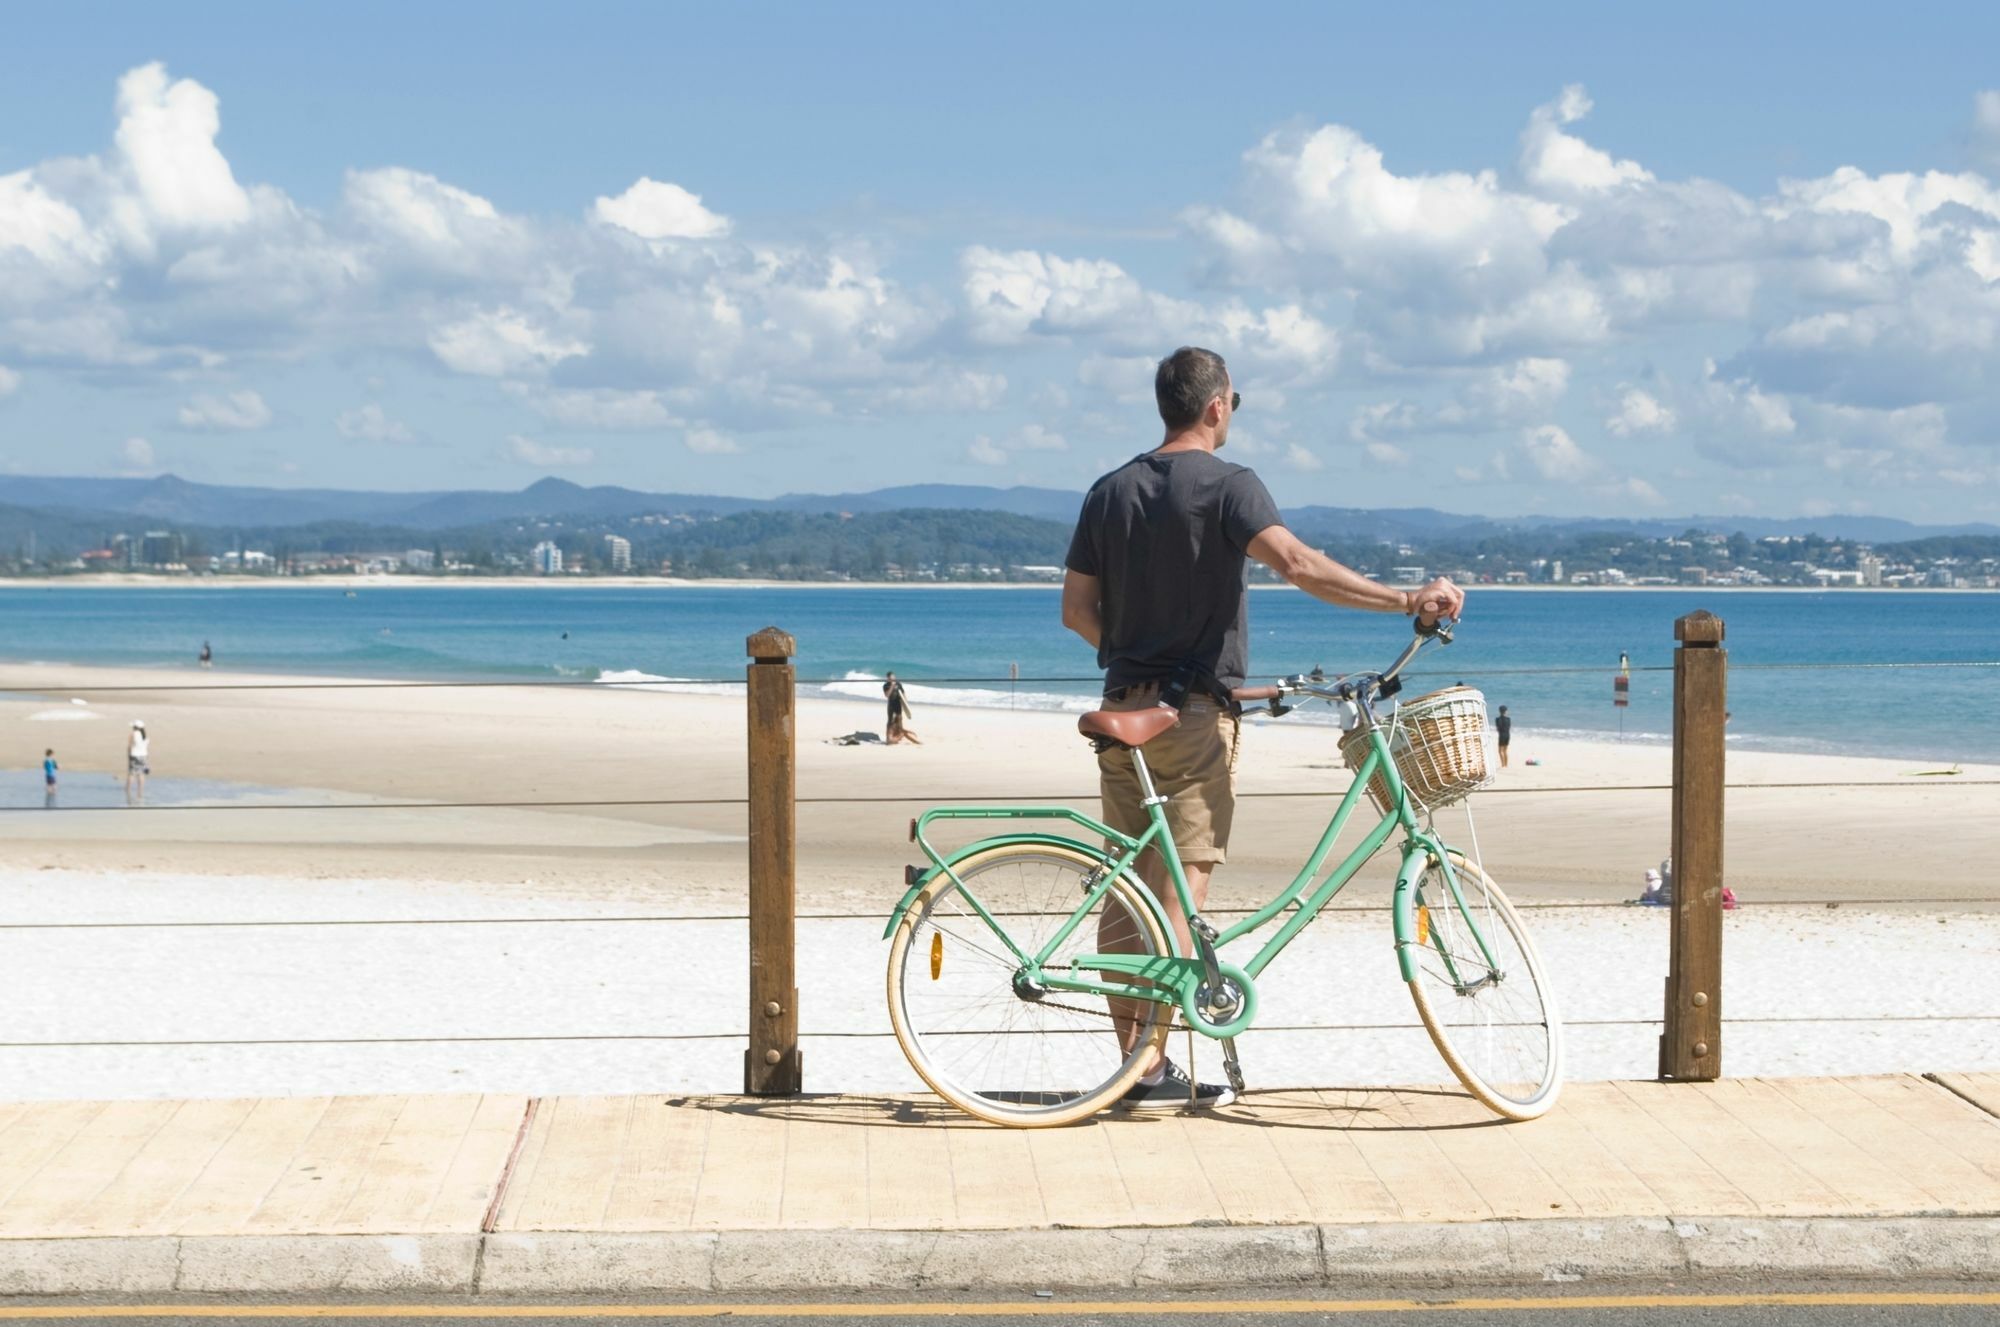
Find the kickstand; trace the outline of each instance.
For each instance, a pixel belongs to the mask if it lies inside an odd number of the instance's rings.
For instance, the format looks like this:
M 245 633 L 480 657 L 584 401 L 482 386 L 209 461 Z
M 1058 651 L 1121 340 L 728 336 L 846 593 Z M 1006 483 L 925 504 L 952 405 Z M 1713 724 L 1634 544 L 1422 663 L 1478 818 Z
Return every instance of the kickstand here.
M 1188 1056 L 1189 1108 L 1194 1110 L 1198 1105 L 1198 1075 L 1195 1059 L 1195 1034 L 1191 1024 L 1187 1029 Z
M 1245 1089 L 1245 1082 L 1236 1052 L 1235 1037 L 1222 1039 L 1224 1069 L 1229 1083 L 1233 1091 L 1241 1095 Z

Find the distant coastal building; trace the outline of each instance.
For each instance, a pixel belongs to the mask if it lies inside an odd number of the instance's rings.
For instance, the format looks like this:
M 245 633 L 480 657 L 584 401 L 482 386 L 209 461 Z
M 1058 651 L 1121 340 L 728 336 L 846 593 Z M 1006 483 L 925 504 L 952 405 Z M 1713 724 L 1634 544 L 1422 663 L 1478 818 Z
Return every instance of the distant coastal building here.
M 531 564 L 539 574 L 546 575 L 561 574 L 564 569 L 563 555 L 559 547 L 553 541 L 543 541 L 536 544 L 531 551 Z
M 160 567 L 181 563 L 183 554 L 183 541 L 178 533 L 170 531 L 146 531 L 140 542 L 140 559 L 148 566 Z
M 432 571 L 436 569 L 436 557 L 433 550 L 413 549 L 406 550 L 401 559 L 403 567 L 411 571 Z
M 632 563 L 631 543 L 628 539 L 615 535 L 607 535 L 603 538 L 607 548 L 607 559 L 611 572 L 630 572 Z

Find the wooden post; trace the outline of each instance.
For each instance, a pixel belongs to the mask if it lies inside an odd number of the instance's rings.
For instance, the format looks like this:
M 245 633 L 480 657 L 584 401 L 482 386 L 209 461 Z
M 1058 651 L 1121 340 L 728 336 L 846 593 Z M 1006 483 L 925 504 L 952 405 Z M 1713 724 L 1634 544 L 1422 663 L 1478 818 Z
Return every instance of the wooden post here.
M 1659 1076 L 1662 1080 L 1709 1081 L 1721 1077 L 1721 985 L 1726 676 L 1723 621 L 1704 610 L 1677 619 L 1673 701 L 1672 888 L 1670 964 L 1666 985 L 1665 1028 L 1660 1043 Z
M 802 1059 L 798 1044 L 797 990 L 795 981 L 796 855 L 795 789 L 796 773 L 794 637 L 769 626 L 747 639 L 748 784 L 749 1043 L 745 1063 L 745 1094 L 775 1096 L 802 1092 Z

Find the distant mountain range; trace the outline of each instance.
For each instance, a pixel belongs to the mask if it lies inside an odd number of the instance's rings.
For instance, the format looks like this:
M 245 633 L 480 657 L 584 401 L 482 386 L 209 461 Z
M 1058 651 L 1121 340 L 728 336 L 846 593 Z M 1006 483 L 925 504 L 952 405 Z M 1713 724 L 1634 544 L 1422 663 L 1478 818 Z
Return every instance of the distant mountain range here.
M 994 511 L 1067 523 L 1075 518 L 1082 493 L 1047 488 L 922 484 L 843 494 L 790 494 L 774 499 L 645 492 L 614 486 L 586 486 L 548 477 L 518 492 L 471 490 L 410 493 L 320 489 L 280 489 L 206 485 L 167 474 L 150 480 L 0 476 L 0 506 L 46 514 L 68 526 L 129 529 L 151 524 L 270 530 L 329 523 L 435 532 L 523 519 L 603 520 L 654 514 L 730 515 L 758 511 L 864 514 L 917 509 Z M 1839 515 L 1811 518 L 1700 515 L 1665 518 L 1490 517 L 1461 515 L 1428 508 L 1373 509 L 1307 506 L 1287 510 L 1287 521 L 1303 538 L 1405 541 L 1471 536 L 1507 530 L 1617 531 L 1662 538 L 1693 528 L 1754 537 L 1806 534 L 1884 543 L 1947 535 L 2000 536 L 2000 525 L 1981 523 L 1925 526 L 1889 517 Z

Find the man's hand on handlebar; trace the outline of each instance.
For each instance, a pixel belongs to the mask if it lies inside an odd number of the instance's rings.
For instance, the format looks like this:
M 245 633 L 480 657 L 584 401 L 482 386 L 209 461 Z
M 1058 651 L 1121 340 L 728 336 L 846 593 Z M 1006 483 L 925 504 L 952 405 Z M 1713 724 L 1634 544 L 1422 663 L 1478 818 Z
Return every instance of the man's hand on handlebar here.
M 1442 617 L 1456 621 L 1462 618 L 1465 595 L 1449 578 L 1439 577 L 1419 589 L 1409 592 L 1405 611 L 1413 614 L 1421 627 L 1431 626 Z

